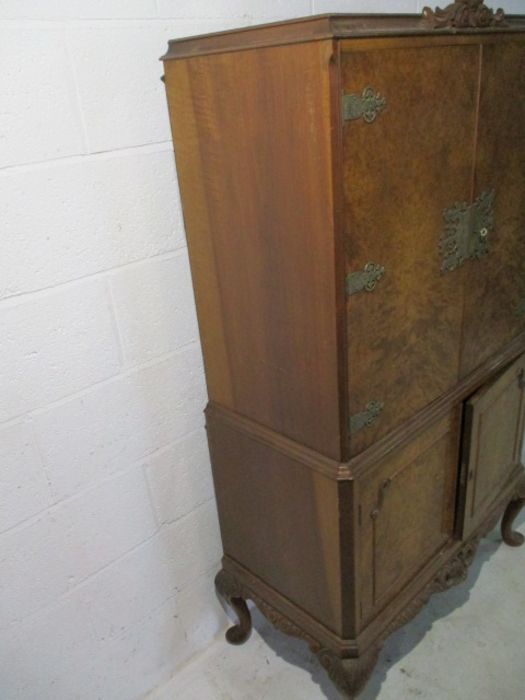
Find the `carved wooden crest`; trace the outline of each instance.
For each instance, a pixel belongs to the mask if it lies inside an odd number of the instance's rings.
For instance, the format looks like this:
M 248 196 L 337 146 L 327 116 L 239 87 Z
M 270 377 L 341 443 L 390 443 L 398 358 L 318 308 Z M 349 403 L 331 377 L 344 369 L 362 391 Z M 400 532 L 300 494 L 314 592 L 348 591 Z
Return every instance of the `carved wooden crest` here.
M 483 0 L 460 0 L 449 5 L 443 9 L 437 8 L 433 10 L 429 7 L 423 8 L 423 17 L 431 24 L 434 29 L 449 28 L 456 28 L 460 29 L 473 28 L 486 28 L 498 26 L 505 27 L 505 14 L 503 10 L 499 9 L 495 12 L 484 4 Z

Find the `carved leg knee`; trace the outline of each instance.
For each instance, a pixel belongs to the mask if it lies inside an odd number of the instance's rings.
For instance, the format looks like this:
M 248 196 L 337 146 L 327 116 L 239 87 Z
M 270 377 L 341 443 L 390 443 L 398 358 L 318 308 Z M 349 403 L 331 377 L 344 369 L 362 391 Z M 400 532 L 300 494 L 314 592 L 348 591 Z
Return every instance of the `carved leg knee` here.
M 525 540 L 523 535 L 513 530 L 513 524 L 522 509 L 525 505 L 525 474 L 524 474 L 517 487 L 513 498 L 507 507 L 502 520 L 502 534 L 503 540 L 507 545 L 515 547 L 521 546 Z
M 226 599 L 237 615 L 239 622 L 226 631 L 226 638 L 229 643 L 235 645 L 240 645 L 247 641 L 251 633 L 252 625 L 251 615 L 245 600 L 243 596 L 241 587 L 233 576 L 222 569 L 216 576 L 215 583 L 218 592 Z

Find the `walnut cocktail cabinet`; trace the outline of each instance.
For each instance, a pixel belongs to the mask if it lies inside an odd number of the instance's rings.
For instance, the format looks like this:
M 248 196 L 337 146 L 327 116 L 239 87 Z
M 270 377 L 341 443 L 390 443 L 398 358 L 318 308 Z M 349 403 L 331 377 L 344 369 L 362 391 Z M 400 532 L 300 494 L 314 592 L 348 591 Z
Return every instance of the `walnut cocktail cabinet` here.
M 232 644 L 246 641 L 251 627 L 248 598 L 281 630 L 306 640 L 336 684 L 351 698 L 367 682 L 385 638 L 418 611 L 431 595 L 463 580 L 481 537 L 503 516 L 503 539 L 514 547 L 523 541 L 512 524 L 525 500 L 525 480 L 521 457 L 525 405 L 525 17 L 510 17 L 473 0 L 415 16 L 322 16 L 171 42 L 163 63 L 209 394 L 206 418 L 224 553 L 216 585 L 238 614 L 240 622 L 226 634 Z

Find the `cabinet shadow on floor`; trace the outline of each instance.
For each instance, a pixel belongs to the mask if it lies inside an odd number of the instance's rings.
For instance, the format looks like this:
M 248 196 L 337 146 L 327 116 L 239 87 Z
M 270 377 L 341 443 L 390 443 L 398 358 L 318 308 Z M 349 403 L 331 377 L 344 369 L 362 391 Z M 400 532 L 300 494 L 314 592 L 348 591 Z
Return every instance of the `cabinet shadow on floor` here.
M 486 536 L 481 542 L 475 559 L 470 568 L 467 580 L 462 584 L 442 593 L 435 594 L 431 600 L 413 620 L 393 634 L 384 645 L 379 661 L 366 687 L 359 696 L 359 700 L 376 700 L 389 670 L 412 651 L 423 639 L 436 621 L 446 617 L 469 601 L 471 590 L 475 585 L 484 566 L 503 544 L 498 527 Z M 326 700 L 341 700 L 342 697 L 304 642 L 284 635 L 273 628 L 256 609 L 252 608 L 253 626 L 273 652 L 285 662 L 301 668 L 308 672 Z M 525 510 L 516 521 L 516 526 L 520 528 L 525 522 Z

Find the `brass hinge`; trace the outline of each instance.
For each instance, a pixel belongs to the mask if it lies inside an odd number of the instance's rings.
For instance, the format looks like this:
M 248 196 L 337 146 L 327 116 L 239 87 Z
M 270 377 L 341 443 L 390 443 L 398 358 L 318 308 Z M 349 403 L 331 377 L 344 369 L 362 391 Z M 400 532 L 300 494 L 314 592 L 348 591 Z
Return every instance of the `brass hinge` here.
M 479 259 L 488 252 L 489 237 L 494 228 L 494 208 L 495 190 L 488 190 L 481 194 L 479 198 L 472 204 L 460 203 L 449 209 L 444 210 L 445 229 L 440 242 L 440 248 L 443 255 L 443 260 L 441 268 L 443 272 L 452 271 L 459 267 L 468 259 Z
M 343 94 L 342 99 L 342 116 L 344 121 L 363 119 L 366 123 L 370 123 L 374 122 L 378 115 L 386 106 L 386 99 L 380 93 L 376 93 L 373 87 L 369 86 L 363 90 L 362 95 L 352 94 Z
M 371 292 L 375 288 L 377 283 L 382 277 L 385 271 L 384 267 L 378 264 L 369 261 L 365 266 L 363 270 L 351 273 L 348 274 L 346 278 L 346 291 L 348 296 L 352 295 L 361 291 Z
M 350 418 L 350 434 L 353 435 L 366 427 L 368 427 L 374 423 L 381 413 L 384 407 L 384 403 L 377 401 L 371 401 L 366 407 L 364 411 L 355 415 Z

